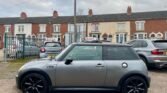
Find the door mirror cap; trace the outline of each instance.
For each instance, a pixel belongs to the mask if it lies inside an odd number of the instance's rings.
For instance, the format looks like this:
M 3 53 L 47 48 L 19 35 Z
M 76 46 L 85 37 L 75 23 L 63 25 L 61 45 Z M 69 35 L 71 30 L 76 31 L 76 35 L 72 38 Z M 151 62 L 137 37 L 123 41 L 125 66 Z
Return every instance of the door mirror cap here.
M 67 65 L 71 64 L 73 60 L 71 59 L 67 59 L 65 62 L 66 66 Z

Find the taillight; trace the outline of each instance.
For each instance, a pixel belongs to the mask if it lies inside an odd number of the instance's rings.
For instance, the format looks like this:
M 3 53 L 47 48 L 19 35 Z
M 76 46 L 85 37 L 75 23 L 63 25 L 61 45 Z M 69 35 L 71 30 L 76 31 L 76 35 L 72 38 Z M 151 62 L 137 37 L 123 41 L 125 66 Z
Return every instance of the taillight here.
M 152 50 L 151 53 L 151 54 L 156 55 L 163 55 L 164 53 L 164 51 L 163 50 L 155 49 L 156 50 Z
M 41 52 L 45 52 L 46 51 L 45 48 L 41 48 L 40 50 Z

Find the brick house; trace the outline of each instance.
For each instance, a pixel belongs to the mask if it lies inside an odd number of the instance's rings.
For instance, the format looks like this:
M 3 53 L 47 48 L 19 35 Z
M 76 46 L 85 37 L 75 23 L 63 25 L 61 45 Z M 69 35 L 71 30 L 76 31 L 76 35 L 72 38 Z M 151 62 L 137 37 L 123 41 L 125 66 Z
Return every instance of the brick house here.
M 92 8 L 88 11 L 88 15 L 81 15 L 77 16 L 77 25 L 78 37 L 79 35 L 78 41 L 83 39 L 85 37 L 96 37 L 100 39 L 101 40 L 109 40 L 118 43 L 122 43 L 127 41 L 131 39 L 135 39 L 156 38 L 160 38 L 167 39 L 167 11 L 163 11 L 143 12 L 133 13 L 131 8 L 130 5 L 127 9 L 127 13 L 111 14 L 95 15 L 94 16 Z M 5 32 L 11 35 L 16 35 L 18 36 L 24 34 L 28 37 L 37 38 L 35 37 L 42 38 L 48 38 L 52 37 L 57 38 L 57 40 L 61 41 L 62 44 L 67 43 L 67 41 L 69 41 L 73 42 L 74 32 L 73 16 L 59 16 L 57 11 L 54 11 L 52 16 L 44 17 L 28 17 L 26 13 L 22 12 L 19 17 L 5 18 L 0 18 L 0 48 L 3 48 L 3 44 L 4 32 Z

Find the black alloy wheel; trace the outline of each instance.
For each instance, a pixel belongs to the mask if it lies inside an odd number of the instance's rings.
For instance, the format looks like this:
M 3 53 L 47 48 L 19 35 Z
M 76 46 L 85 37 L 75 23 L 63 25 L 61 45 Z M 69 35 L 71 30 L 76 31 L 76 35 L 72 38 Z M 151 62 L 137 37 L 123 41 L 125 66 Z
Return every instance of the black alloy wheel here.
M 24 93 L 48 93 L 48 83 L 45 77 L 39 74 L 35 73 L 33 73 L 26 75 L 22 80 L 21 84 L 21 88 L 23 92 Z
M 137 76 L 132 76 L 134 77 L 131 77 L 126 80 L 125 81 L 123 84 L 122 89 L 122 93 L 147 93 L 148 89 L 148 87 L 145 80 L 141 77 Z

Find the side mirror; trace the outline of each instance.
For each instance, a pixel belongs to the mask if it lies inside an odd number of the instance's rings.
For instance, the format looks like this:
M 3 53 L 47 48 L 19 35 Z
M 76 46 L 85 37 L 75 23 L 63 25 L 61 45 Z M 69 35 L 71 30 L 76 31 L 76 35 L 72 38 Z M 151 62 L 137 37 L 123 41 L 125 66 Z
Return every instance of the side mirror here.
M 73 60 L 71 59 L 67 59 L 65 62 L 66 66 L 67 65 L 71 64 Z

